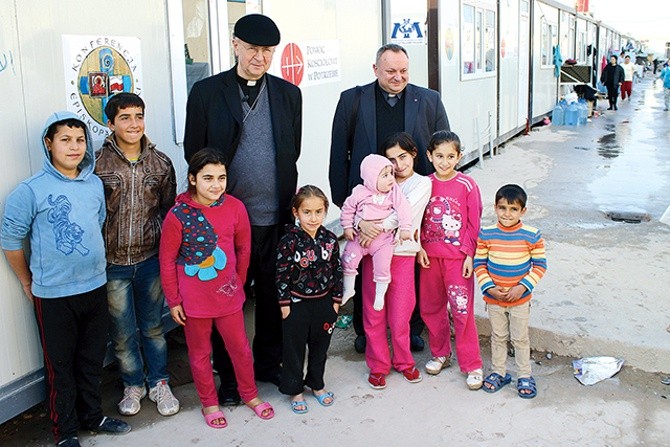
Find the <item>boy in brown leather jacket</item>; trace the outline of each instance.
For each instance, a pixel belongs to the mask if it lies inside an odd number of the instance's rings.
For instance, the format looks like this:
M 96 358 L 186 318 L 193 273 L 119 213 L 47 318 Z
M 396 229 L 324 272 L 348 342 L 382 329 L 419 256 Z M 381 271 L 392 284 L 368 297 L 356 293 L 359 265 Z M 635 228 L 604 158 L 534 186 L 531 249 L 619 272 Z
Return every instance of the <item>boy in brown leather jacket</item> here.
M 159 275 L 158 251 L 161 227 L 164 216 L 174 203 L 176 192 L 175 170 L 168 156 L 157 150 L 144 133 L 145 128 L 144 117 L 145 104 L 138 95 L 131 93 L 119 93 L 110 98 L 105 108 L 108 126 L 112 131 L 96 154 L 96 173 L 104 184 L 107 214 L 103 229 L 107 259 L 107 289 L 110 318 L 110 332 L 124 385 L 124 396 L 117 406 L 121 415 L 134 415 L 140 411 L 140 400 L 146 396 L 148 386 L 150 400 L 154 401 L 160 414 L 164 416 L 173 415 L 179 411 L 179 402 L 174 396 L 168 384 L 167 363 L 167 345 L 163 334 L 162 317 L 164 298 Z

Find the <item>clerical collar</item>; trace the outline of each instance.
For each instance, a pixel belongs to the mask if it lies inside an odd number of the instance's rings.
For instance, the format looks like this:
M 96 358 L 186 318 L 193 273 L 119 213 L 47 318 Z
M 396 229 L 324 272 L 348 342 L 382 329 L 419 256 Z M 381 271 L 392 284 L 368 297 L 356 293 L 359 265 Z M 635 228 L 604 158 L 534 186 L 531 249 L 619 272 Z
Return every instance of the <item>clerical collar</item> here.
M 379 84 L 377 80 L 376 88 L 388 102 L 389 97 L 390 98 L 396 97 L 399 100 L 397 101 L 401 100 L 404 93 L 404 90 L 396 94 L 386 92 Z
M 242 101 L 250 105 L 254 104 L 261 90 L 261 87 L 264 83 L 264 76 L 257 80 L 252 81 L 245 79 L 238 75 L 236 75 L 238 84 L 242 92 Z
M 262 82 L 263 78 L 264 77 L 262 77 L 257 80 L 248 80 L 243 78 L 237 74 L 236 73 L 237 80 L 241 87 L 254 88 L 258 88 Z

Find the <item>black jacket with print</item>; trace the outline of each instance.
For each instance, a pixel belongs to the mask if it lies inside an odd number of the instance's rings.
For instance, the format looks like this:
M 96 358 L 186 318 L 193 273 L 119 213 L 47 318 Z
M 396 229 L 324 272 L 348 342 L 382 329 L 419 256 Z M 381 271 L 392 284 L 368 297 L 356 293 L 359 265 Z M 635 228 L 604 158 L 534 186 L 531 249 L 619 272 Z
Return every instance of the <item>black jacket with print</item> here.
M 279 242 L 276 269 L 276 283 L 280 306 L 290 306 L 292 297 L 299 299 L 307 299 L 320 298 L 330 294 L 334 303 L 341 303 L 342 296 L 343 271 L 340 263 L 339 246 L 336 236 L 321 225 L 318 230 L 314 239 L 297 225 L 288 225 L 286 233 Z

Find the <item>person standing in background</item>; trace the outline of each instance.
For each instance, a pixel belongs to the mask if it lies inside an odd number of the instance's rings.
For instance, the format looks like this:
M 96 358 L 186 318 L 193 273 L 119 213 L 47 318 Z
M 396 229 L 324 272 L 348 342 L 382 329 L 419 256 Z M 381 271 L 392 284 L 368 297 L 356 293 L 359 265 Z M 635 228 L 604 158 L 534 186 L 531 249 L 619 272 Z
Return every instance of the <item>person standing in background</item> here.
M 634 64 L 630 60 L 630 55 L 625 55 L 624 62 L 621 66 L 624 72 L 624 80 L 621 87 L 621 93 L 622 101 L 628 98 L 629 102 L 632 95 L 632 88 L 634 76 L 636 69 Z
M 618 91 L 624 80 L 625 76 L 623 69 L 618 63 L 617 55 L 612 55 L 610 58 L 610 63 L 603 70 L 601 77 L 601 82 L 606 86 L 609 103 L 608 110 L 618 110 L 617 105 Z

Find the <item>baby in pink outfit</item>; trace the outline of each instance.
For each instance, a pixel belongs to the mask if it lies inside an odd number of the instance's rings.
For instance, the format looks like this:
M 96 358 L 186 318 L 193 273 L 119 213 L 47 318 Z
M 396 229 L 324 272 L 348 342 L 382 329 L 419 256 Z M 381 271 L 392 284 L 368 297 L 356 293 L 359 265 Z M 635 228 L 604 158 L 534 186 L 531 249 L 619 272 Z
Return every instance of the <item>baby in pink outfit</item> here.
M 340 219 L 347 241 L 341 258 L 344 276 L 343 304 L 354 295 L 354 283 L 358 266 L 363 256 L 372 255 L 374 281 L 376 285 L 373 308 L 378 311 L 383 310 L 385 293 L 391 280 L 390 267 L 393 254 L 395 236 L 392 228 L 384 228 L 384 232 L 378 235 L 367 247 L 362 247 L 356 229 L 360 221 L 383 221 L 393 213 L 397 214 L 400 241 L 411 240 L 412 217 L 411 208 L 396 182 L 394 176 L 392 163 L 382 155 L 370 154 L 362 160 L 360 168 L 363 184 L 355 187 L 342 206 Z

